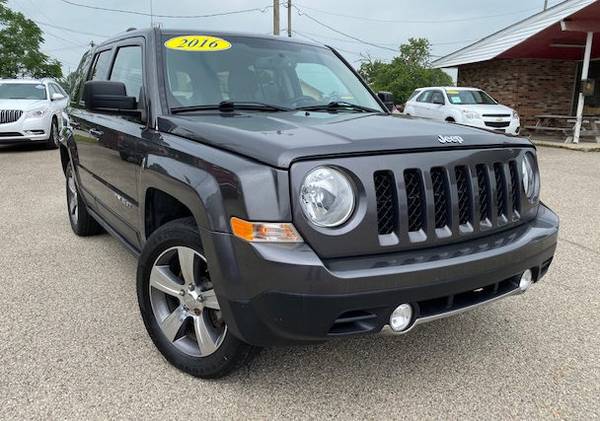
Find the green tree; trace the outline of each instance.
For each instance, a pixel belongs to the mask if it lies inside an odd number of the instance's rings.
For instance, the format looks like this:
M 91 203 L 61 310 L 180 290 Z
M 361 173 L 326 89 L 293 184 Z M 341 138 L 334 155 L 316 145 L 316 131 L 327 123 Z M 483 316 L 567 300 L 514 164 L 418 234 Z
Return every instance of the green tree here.
M 404 104 L 415 89 L 428 86 L 447 86 L 452 84 L 451 77 L 439 69 L 430 69 L 430 62 L 431 57 L 430 50 L 431 46 L 428 40 L 423 38 L 410 38 L 407 43 L 400 46 L 398 55 L 389 64 L 378 60 L 366 59 L 359 68 L 359 72 L 375 91 L 389 91 L 393 93 L 396 103 Z
M 0 0 L 0 78 L 11 78 L 27 76 L 36 78 L 47 77 L 62 78 L 61 64 L 56 60 L 51 59 L 45 54 L 40 51 L 40 47 L 44 40 L 42 31 L 36 24 L 21 13 L 13 11 L 6 6 L 6 0 Z

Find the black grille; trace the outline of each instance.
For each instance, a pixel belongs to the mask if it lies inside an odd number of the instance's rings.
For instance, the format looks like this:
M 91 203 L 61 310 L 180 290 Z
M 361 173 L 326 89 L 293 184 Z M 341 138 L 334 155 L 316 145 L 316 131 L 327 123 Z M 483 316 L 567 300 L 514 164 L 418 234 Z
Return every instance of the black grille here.
M 367 214 L 375 236 L 376 222 L 378 235 L 375 239 L 381 247 L 387 247 L 391 250 L 396 247 L 407 247 L 413 244 L 420 244 L 425 247 L 438 242 L 445 243 L 496 231 L 530 218 L 533 214 L 535 204 L 531 204 L 524 199 L 517 154 L 521 155 L 526 152 L 514 151 L 492 152 L 480 151 L 469 160 L 462 160 L 459 152 L 456 159 L 443 157 L 429 165 L 425 159 L 410 163 L 409 169 L 392 160 L 385 161 L 385 169 L 378 169 L 372 173 L 374 195 L 369 205 L 373 207 Z
M 389 171 L 379 171 L 374 174 L 374 181 L 377 204 L 378 232 L 381 235 L 391 234 L 396 230 L 397 212 L 397 203 L 395 185 L 393 173 Z
M 506 198 L 505 194 L 506 182 L 504 175 L 503 166 L 499 163 L 494 163 L 494 170 L 496 186 L 496 204 L 497 216 L 507 215 L 506 202 Z
M 424 198 L 423 185 L 419 170 L 413 169 L 404 171 L 404 176 L 406 188 L 408 219 L 409 231 L 418 231 L 424 228 Z
M 4 124 L 16 122 L 21 116 L 24 112 L 21 110 L 0 110 L 0 124 Z
M 455 168 L 455 172 L 459 204 L 459 223 L 462 225 L 469 223 L 472 219 L 472 215 L 471 202 L 470 198 L 472 194 L 470 190 L 469 176 L 465 166 L 459 166 Z
M 509 126 L 510 124 L 510 122 L 485 122 L 485 125 L 489 127 L 498 128 L 505 128 Z
M 448 187 L 448 182 L 444 168 L 437 167 L 431 169 L 431 175 L 434 198 L 435 222 L 435 228 L 443 228 L 449 224 L 450 201 Z
M 509 166 L 511 181 L 511 192 L 513 211 L 516 212 L 520 212 L 520 198 L 519 191 L 520 193 L 519 184 L 519 179 L 517 171 L 516 161 L 510 161 Z
M 487 170 L 485 165 L 480 164 L 476 166 L 479 199 L 480 221 L 484 221 L 487 219 L 491 219 L 490 207 L 489 184 L 489 180 Z

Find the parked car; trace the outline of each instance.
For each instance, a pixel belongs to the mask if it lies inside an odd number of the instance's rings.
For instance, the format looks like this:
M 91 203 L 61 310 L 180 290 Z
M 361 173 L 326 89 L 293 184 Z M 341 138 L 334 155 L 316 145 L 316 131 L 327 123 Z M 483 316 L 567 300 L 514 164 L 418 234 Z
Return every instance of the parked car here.
M 520 130 L 520 118 L 516 111 L 495 101 L 490 95 L 479 89 L 458 87 L 429 87 L 415 90 L 405 105 L 404 114 L 478 127 L 489 129 L 508 134 L 517 135 Z
M 50 79 L 33 80 L 29 79 L 0 79 L 0 144 L 19 144 L 37 142 L 45 143 L 49 148 L 57 148 L 59 144 L 59 134 L 63 121 L 63 113 L 68 103 L 68 95 L 58 83 Z
M 558 234 L 558 217 L 539 200 L 540 180 L 534 146 L 527 140 L 461 126 L 391 115 L 381 98 L 390 103 L 389 94 L 376 95 L 334 49 L 299 40 L 228 33 L 193 33 L 158 28 L 126 32 L 102 43 L 85 54 L 78 69 L 69 112 L 69 125 L 59 152 L 66 178 L 67 210 L 74 233 L 84 237 L 107 230 L 138 257 L 137 292 L 140 311 L 148 333 L 166 359 L 181 370 L 202 378 L 220 377 L 248 361 L 260 347 L 294 343 L 317 343 L 333 338 L 379 332 L 386 326 L 402 334 L 425 322 L 452 315 L 523 292 L 543 277 L 552 261 Z M 119 299 L 117 294 L 100 300 Z

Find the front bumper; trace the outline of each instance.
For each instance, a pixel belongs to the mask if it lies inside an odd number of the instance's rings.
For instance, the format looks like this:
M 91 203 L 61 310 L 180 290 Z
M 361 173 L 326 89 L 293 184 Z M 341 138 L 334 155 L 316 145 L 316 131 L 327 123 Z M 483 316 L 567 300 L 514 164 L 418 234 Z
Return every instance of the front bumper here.
M 400 303 L 411 303 L 415 310 L 414 325 L 469 309 L 475 306 L 518 293 L 518 278 L 526 269 L 532 269 L 536 283 L 546 273 L 554 254 L 558 233 L 558 217 L 542 204 L 536 219 L 511 230 L 467 242 L 424 250 L 371 256 L 322 260 L 305 244 L 251 244 L 227 234 L 203 232 L 210 271 L 224 316 L 231 332 L 246 342 L 259 346 L 293 343 L 319 342 L 334 337 L 380 331 L 388 322 L 391 313 Z
M 15 122 L 4 124 L 0 124 L 0 144 L 16 144 L 41 141 L 45 141 L 49 140 L 52 117 L 47 115 L 41 118 L 26 118 L 25 115 Z

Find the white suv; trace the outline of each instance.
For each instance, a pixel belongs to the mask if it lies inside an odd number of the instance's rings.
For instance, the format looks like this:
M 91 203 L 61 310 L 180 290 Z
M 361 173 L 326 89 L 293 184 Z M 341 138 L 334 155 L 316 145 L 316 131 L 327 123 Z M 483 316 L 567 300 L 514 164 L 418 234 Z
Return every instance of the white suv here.
M 63 117 L 63 112 L 68 103 L 68 96 L 59 84 L 50 79 L 33 80 L 27 79 L 0 79 L 0 144 L 18 144 L 32 142 L 45 142 L 48 147 L 55 148 L 59 145 L 59 131 L 62 127 Z
M 405 105 L 404 114 L 484 128 L 515 135 L 520 132 L 520 120 L 516 111 L 495 101 L 492 97 L 480 89 L 472 88 L 442 87 L 430 87 L 415 90 Z

